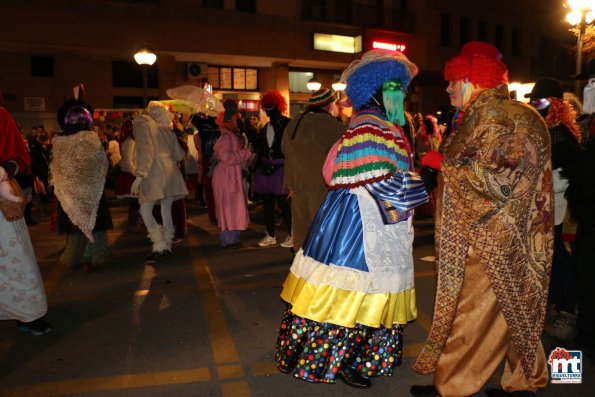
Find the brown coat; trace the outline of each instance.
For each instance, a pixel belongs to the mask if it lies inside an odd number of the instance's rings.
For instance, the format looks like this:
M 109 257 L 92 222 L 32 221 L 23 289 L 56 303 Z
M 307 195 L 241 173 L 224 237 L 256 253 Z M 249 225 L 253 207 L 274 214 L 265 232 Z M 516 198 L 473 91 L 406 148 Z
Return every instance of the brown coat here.
M 338 119 L 325 112 L 305 112 L 292 120 L 287 126 L 284 133 L 281 148 L 285 158 L 284 182 L 286 187 L 292 191 L 292 232 L 294 247 L 296 251 L 303 245 L 309 226 L 326 196 L 327 191 L 322 172 L 322 168 L 328 152 L 332 146 L 345 132 L 345 128 Z
M 553 247 L 553 207 L 550 138 L 544 121 L 532 108 L 510 99 L 506 85 L 483 92 L 471 103 L 462 120 L 459 130 L 445 140 L 443 148 L 445 159 L 442 164 L 442 192 L 437 204 L 440 219 L 437 219 L 438 283 L 432 328 L 427 342 L 414 367 L 417 372 L 426 374 L 432 372 L 448 337 L 455 316 L 469 252 L 474 251 L 484 268 L 510 331 L 512 342 L 520 358 L 523 370 L 527 376 L 533 367 L 542 329 L 546 306 Z M 477 291 L 477 298 L 481 299 L 482 291 Z

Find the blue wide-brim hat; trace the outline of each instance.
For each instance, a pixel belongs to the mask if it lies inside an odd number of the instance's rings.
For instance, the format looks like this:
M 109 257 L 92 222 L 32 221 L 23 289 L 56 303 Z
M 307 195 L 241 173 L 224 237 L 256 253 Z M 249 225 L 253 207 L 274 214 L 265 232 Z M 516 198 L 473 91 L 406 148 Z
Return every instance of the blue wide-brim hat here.
M 346 81 L 347 85 L 345 90 L 355 110 L 360 110 L 382 86 L 385 81 L 395 79 L 401 82 L 404 91 L 413 77 L 418 74 L 418 69 L 416 65 L 410 61 L 404 54 L 398 51 L 376 50 L 370 50 L 364 54 L 360 60 L 353 61 L 343 73 L 341 80 Z

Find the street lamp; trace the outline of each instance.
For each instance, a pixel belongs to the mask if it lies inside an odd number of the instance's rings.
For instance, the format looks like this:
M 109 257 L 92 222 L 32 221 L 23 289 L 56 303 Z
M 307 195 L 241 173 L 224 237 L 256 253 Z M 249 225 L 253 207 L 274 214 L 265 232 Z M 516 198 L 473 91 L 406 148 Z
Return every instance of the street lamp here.
M 315 91 L 319 90 L 321 86 L 321 83 L 317 80 L 314 78 L 313 78 L 309 80 L 306 85 L 308 89 L 309 90 L 314 92 Z
M 148 68 L 155 63 L 157 57 L 151 50 L 146 47 L 143 47 L 138 51 L 134 54 L 134 58 L 137 63 L 141 66 L 143 75 L 143 109 L 147 106 L 148 97 L 147 93 L 148 85 Z
M 332 87 L 334 91 L 341 91 L 345 90 L 346 86 L 347 86 L 345 82 L 341 81 L 337 81 L 332 83 Z
M 577 46 L 576 69 L 576 74 L 577 78 L 582 73 L 582 59 L 583 39 L 587 25 L 591 23 L 595 17 L 595 0 L 567 0 L 567 3 L 571 11 L 567 14 L 566 19 L 572 26 L 578 26 Z M 575 82 L 575 93 L 580 96 L 580 82 L 578 78 Z

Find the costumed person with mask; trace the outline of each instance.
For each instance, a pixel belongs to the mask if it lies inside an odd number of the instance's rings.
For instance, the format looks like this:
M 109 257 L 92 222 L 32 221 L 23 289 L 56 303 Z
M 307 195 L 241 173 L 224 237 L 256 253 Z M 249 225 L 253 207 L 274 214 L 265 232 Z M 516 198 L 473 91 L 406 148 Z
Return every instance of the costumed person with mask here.
M 62 130 L 53 140 L 53 153 L 50 168 L 57 203 L 57 227 L 59 232 L 67 235 L 67 243 L 59 261 L 69 264 L 73 268 L 83 267 L 84 272 L 101 270 L 109 260 L 110 256 L 106 232 L 113 227 L 108 204 L 104 194 L 107 173 L 109 165 L 106 153 L 97 134 L 93 129 L 92 108 L 81 100 L 66 101 L 58 113 L 59 118 L 63 116 L 61 124 Z
M 554 205 L 554 244 L 551 279 L 549 290 L 549 300 L 553 305 L 557 316 L 554 321 L 545 325 L 544 329 L 546 333 L 566 342 L 572 340 L 576 332 L 576 307 L 577 300 L 576 275 L 570 245 L 574 243 L 576 226 L 575 222 L 571 219 L 567 201 L 565 196 L 571 194 L 580 176 L 579 160 L 581 155 L 580 142 L 581 137 L 579 128 L 576 122 L 576 113 L 569 102 L 563 100 L 563 91 L 561 85 L 556 79 L 546 77 L 538 80 L 529 95 L 530 103 L 543 117 L 549 130 L 551 143 L 551 157 L 553 173 Z
M 291 204 L 293 248 L 297 251 L 302 247 L 310 225 L 326 196 L 328 190 L 323 177 L 322 168 L 327 155 L 331 147 L 345 133 L 345 126 L 330 112 L 336 112 L 336 93 L 327 88 L 322 88 L 310 96 L 308 109 L 289 123 L 283 136 L 281 148 L 285 157 L 284 178 L 284 185 L 291 190 Z
M 480 391 L 505 359 L 505 364 L 500 389 L 485 389 L 487 396 L 530 395 L 548 383 L 548 369 L 543 347 L 540 340 L 546 308 L 553 243 L 553 215 L 552 176 L 549 134 L 543 120 L 535 110 L 525 104 L 509 99 L 507 69 L 497 48 L 488 43 L 470 42 L 462 47 L 460 54 L 446 63 L 444 74 L 451 103 L 457 110 L 453 120 L 453 132 L 443 140 L 440 153 L 431 150 L 422 160 L 422 164 L 439 170 L 435 234 L 438 280 L 433 319 L 428 339 L 413 368 L 419 374 L 434 374 L 434 386 L 412 386 L 411 393 L 415 396 L 471 396 Z
M 225 111 L 218 117 L 218 123 L 221 130 L 221 136 L 217 141 L 214 147 L 214 153 L 218 160 L 213 172 L 212 183 L 217 212 L 217 218 L 220 231 L 219 237 L 221 248 L 240 244 L 239 236 L 241 231 L 247 229 L 250 223 L 242 176 L 242 163 L 251 158 L 252 154 L 251 150 L 243 146 L 243 142 L 240 138 L 241 133 L 237 121 L 239 117 L 237 103 L 231 99 L 224 102 Z
M 346 91 L 354 110 L 348 129 L 339 141 L 328 194 L 311 225 L 303 247 L 297 253 L 283 286 L 281 297 L 287 304 L 280 328 L 275 359 L 278 370 L 310 382 L 335 383 L 337 376 L 352 387 L 369 387 L 373 376 L 389 376 L 401 362 L 404 326 L 417 317 L 415 297 L 412 245 L 414 236 L 412 224 L 413 208 L 428 200 L 420 177 L 414 173 L 413 154 L 402 127 L 405 123 L 403 106 L 404 94 L 411 79 L 419 69 L 399 51 L 372 50 L 350 64 L 342 75 L 347 84 Z
M 254 192 L 259 194 L 263 202 L 264 215 L 266 230 L 266 235 L 257 244 L 262 247 L 273 246 L 277 244 L 275 229 L 275 202 L 277 203 L 290 234 L 286 238 L 280 245 L 286 248 L 293 247 L 291 215 L 291 209 L 288 197 L 288 192 L 284 183 L 284 156 L 281 149 L 284 131 L 291 119 L 283 115 L 287 109 L 286 99 L 277 91 L 268 91 L 263 94 L 260 101 L 261 107 L 269 118 L 271 120 L 263 126 L 254 145 L 255 161 L 252 180 Z
M 146 261 L 152 261 L 169 256 L 172 252 L 172 242 L 174 235 L 174 228 L 172 216 L 172 206 L 174 201 L 187 195 L 188 191 L 177 163 L 185 157 L 185 152 L 179 144 L 172 128 L 173 114 L 161 105 L 156 104 L 149 107 L 147 114 L 142 114 L 134 118 L 133 125 L 133 133 L 135 140 L 136 178 L 131 187 L 132 194 L 137 195 L 140 205 L 140 213 L 148 232 L 148 236 L 152 243 L 152 253 L 146 256 Z M 154 205 L 159 203 L 161 208 L 162 226 L 158 223 L 152 213 Z
M 28 332 L 34 335 L 40 335 L 50 332 L 53 328 L 43 318 L 47 311 L 47 300 L 43 282 L 39 269 L 27 226 L 24 219 L 24 209 L 26 202 L 18 185 L 14 178 L 20 173 L 27 174 L 31 173 L 29 153 L 24 139 L 14 120 L 3 106 L 2 96 L 0 93 L 0 270 L 0 320 L 17 320 L 19 329 L 24 332 Z

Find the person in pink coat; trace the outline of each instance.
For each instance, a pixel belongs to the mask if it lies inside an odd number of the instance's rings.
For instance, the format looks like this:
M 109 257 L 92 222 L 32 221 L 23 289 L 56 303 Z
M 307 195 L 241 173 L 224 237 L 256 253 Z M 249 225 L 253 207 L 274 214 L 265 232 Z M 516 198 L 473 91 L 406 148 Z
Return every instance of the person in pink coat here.
M 237 105 L 234 100 L 228 100 L 224 104 L 226 110 L 219 115 L 218 122 L 221 129 L 221 135 L 214 147 L 214 154 L 218 161 L 213 173 L 212 181 L 218 224 L 220 231 L 219 235 L 221 247 L 225 247 L 240 244 L 239 238 L 240 232 L 248 227 L 250 221 L 246 202 L 241 169 L 242 163 L 252 157 L 252 151 L 247 146 L 246 142 L 241 139 L 241 133 L 237 123 L 239 115 Z

